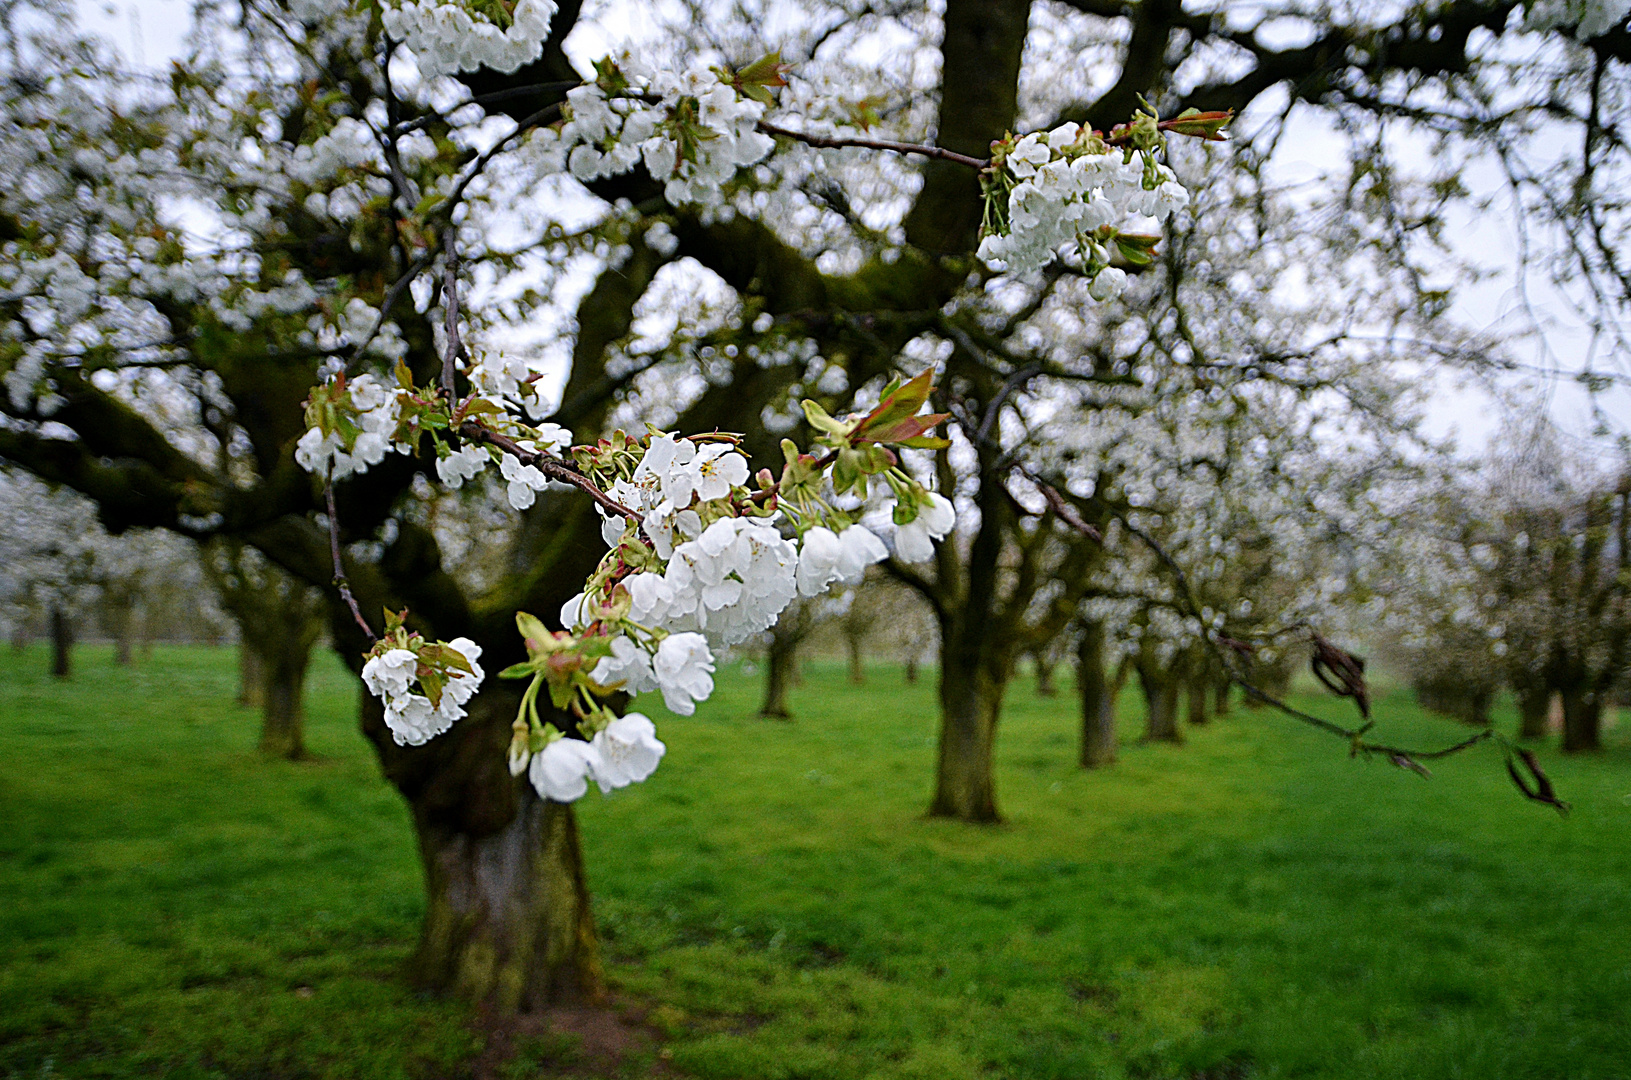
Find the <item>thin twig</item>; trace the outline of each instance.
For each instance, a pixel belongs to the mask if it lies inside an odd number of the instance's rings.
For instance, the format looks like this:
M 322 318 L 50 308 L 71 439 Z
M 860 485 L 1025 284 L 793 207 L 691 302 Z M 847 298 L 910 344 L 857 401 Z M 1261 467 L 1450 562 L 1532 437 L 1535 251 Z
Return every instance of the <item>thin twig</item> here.
M 331 553 L 334 570 L 333 582 L 352 614 L 357 624 L 372 644 L 377 638 L 361 612 L 358 604 L 351 590 L 343 567 L 331 466 L 325 485 L 325 497 L 327 510 Z
M 456 244 L 451 232 L 454 227 L 450 225 L 446 248 L 446 261 L 444 270 L 443 293 L 445 317 L 446 344 L 441 372 L 441 386 L 450 405 L 457 400 L 455 385 L 456 361 L 461 358 L 468 360 L 468 355 L 461 340 L 458 329 L 459 303 L 457 279 L 458 259 Z
M 593 481 L 567 462 L 546 451 L 530 451 L 522 447 L 513 439 L 472 420 L 465 420 L 458 429 L 461 438 L 471 442 L 489 444 L 518 459 L 524 465 L 533 465 L 548 478 L 579 488 L 609 512 L 637 522 L 644 520 L 640 513 L 616 501 L 595 485 Z
M 933 146 L 863 138 L 823 136 L 789 129 L 761 120 L 757 126 L 761 132 L 774 136 L 788 138 L 816 148 L 856 148 L 873 149 L 920 156 L 957 163 L 979 171 L 989 167 L 989 160 L 978 158 Z

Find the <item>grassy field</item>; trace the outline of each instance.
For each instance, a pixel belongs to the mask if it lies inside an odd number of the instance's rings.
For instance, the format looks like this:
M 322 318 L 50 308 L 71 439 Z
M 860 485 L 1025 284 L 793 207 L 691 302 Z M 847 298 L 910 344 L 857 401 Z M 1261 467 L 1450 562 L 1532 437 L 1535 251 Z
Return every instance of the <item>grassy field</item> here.
M 1442 763 L 1430 784 L 1379 762 L 1348 761 L 1341 745 L 1264 714 L 1242 712 L 1193 733 L 1186 748 L 1125 745 L 1119 766 L 1092 774 L 1075 769 L 1072 704 L 1017 688 L 999 740 L 1001 828 L 973 828 L 923 819 L 933 758 L 932 688 L 880 667 L 865 688 L 846 686 L 839 668 L 813 665 L 789 725 L 753 718 L 759 680 L 732 672 L 695 719 L 658 719 L 670 755 L 650 783 L 580 804 L 593 890 L 618 997 L 667 1034 L 662 1051 L 629 1055 L 624 1072 L 723 1078 L 1457 1077 L 1550 1079 L 1631 1077 L 1631 748 L 1622 729 L 1596 759 L 1542 758 L 1576 811 L 1567 821 L 1514 795 L 1492 749 Z M 87 648 L 69 685 L 46 679 L 43 652 L 0 656 L 0 1076 L 433 1077 L 470 1075 L 485 1038 L 462 1007 L 409 994 L 395 978 L 421 912 L 420 881 L 406 814 L 352 727 L 354 684 L 326 657 L 310 688 L 312 763 L 267 763 L 254 756 L 255 717 L 232 706 L 232 654 L 176 647 L 129 671 Z M 527 1042 L 501 1076 L 572 1075 L 565 1040 Z M 1401 737 L 1441 740 L 1461 732 L 1390 698 L 1381 710 Z

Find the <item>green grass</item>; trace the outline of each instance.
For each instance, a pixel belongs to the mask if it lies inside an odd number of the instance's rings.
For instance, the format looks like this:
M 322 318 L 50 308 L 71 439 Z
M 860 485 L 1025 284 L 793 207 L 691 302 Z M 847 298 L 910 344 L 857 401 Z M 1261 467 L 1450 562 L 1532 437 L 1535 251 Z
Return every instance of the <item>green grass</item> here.
M 1631 748 L 1622 729 L 1596 759 L 1542 758 L 1576 812 L 1566 821 L 1515 796 L 1492 749 L 1440 763 L 1430 784 L 1379 762 L 1348 761 L 1340 744 L 1263 713 L 1241 712 L 1194 733 L 1186 748 L 1126 746 L 1113 770 L 1076 770 L 1072 704 L 1015 687 L 999 742 L 1000 828 L 924 820 L 933 760 L 932 687 L 879 668 L 866 688 L 849 688 L 836 665 L 812 665 L 791 725 L 754 719 L 759 680 L 729 672 L 697 718 L 668 718 L 648 702 L 671 752 L 650 783 L 580 804 L 590 873 L 613 984 L 669 1030 L 672 1070 L 716 1078 L 1451 1077 L 1611 1078 L 1631 1076 Z M 462 1007 L 409 994 L 394 975 L 412 943 L 423 899 L 407 815 L 353 728 L 355 685 L 326 657 L 310 687 L 312 763 L 265 763 L 254 754 L 255 716 L 232 705 L 232 655 L 177 647 L 128 672 L 87 648 L 69 685 L 45 678 L 43 652 L 0 656 L 0 1076 L 444 1077 L 467 1073 L 483 1039 Z M 1438 742 L 1462 733 L 1392 697 L 1380 709 L 1398 736 Z

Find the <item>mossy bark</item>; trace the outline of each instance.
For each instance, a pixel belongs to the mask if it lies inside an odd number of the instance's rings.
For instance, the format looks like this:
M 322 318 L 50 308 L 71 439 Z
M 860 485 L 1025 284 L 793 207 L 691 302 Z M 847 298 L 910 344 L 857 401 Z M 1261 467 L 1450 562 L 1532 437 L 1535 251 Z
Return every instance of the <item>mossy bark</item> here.
M 605 989 L 578 828 L 572 806 L 541 799 L 525 777 L 510 777 L 504 755 L 519 696 L 512 684 L 499 684 L 480 693 L 468 704 L 469 714 L 447 733 L 420 747 L 397 747 L 384 725 L 379 701 L 364 694 L 361 711 L 364 733 L 374 742 L 386 775 L 409 802 L 424 867 L 427 906 L 418 945 L 408 964 L 409 979 L 421 989 L 478 1003 L 498 1015 L 537 1010 L 548 1005 L 602 1002 Z
M 524 784 L 515 816 L 499 830 L 481 836 L 453 828 L 414 809 L 426 881 L 427 908 L 418 948 L 410 963 L 410 978 L 420 987 L 487 1004 L 499 1013 L 526 1012 L 554 1003 L 599 1002 L 604 996 L 604 982 L 574 811 L 571 805 L 542 800 Z

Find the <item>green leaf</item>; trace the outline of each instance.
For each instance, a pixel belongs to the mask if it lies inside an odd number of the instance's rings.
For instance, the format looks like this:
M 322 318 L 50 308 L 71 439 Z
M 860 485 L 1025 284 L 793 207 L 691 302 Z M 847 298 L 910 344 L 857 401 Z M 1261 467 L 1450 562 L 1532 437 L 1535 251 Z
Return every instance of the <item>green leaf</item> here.
M 1208 141 L 1226 141 L 1227 137 L 1222 133 L 1222 129 L 1234 119 L 1234 110 L 1203 112 L 1195 108 L 1189 108 L 1163 125 L 1170 131 L 1177 134 L 1201 138 Z
M 802 403 L 802 407 L 807 420 L 813 428 L 824 433 L 836 435 L 843 435 L 848 433 L 848 425 L 831 417 L 820 404 L 806 398 Z
M 528 641 L 529 652 L 536 648 L 542 648 L 545 642 L 551 639 L 550 633 L 541 621 L 534 616 L 525 612 L 518 611 L 516 615 L 516 625 L 522 637 Z
M 921 449 L 936 450 L 945 449 L 951 447 L 951 440 L 945 437 L 930 435 L 920 435 L 907 439 L 899 440 L 896 444 L 902 446 Z
M 535 674 L 535 667 L 526 661 L 509 666 L 498 673 L 497 677 L 501 679 L 517 679 L 530 677 Z

